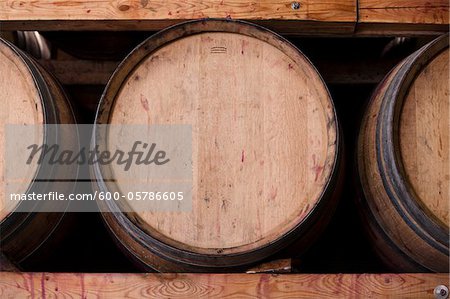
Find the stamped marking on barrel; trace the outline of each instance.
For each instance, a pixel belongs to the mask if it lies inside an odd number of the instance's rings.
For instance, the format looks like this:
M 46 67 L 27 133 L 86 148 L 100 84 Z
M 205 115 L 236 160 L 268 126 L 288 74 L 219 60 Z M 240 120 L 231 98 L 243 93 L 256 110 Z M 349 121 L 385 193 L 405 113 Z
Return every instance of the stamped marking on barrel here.
M 227 49 L 226 47 L 218 46 L 213 46 L 215 47 L 211 47 L 210 52 L 212 54 L 218 54 L 223 53 L 223 54 L 227 53 Z

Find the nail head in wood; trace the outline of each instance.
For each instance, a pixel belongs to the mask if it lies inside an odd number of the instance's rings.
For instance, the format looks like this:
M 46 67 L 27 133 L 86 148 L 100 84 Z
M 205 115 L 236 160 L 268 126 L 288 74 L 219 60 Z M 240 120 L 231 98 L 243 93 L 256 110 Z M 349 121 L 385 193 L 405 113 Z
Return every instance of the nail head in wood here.
M 291 3 L 291 7 L 293 10 L 297 10 L 300 9 L 301 6 L 299 2 L 295 1 Z

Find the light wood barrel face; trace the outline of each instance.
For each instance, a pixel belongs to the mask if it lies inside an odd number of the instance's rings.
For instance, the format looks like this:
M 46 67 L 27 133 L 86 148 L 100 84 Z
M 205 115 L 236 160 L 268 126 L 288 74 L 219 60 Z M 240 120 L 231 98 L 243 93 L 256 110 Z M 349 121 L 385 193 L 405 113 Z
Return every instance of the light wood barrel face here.
M 172 246 L 196 253 L 225 254 L 245 252 L 273 242 L 300 225 L 318 204 L 335 168 L 337 149 L 337 129 L 333 105 L 326 87 L 316 71 L 301 53 L 284 41 L 268 42 L 249 35 L 230 32 L 205 32 L 182 37 L 166 44 L 153 51 L 132 70 L 118 92 L 108 121 L 113 124 L 186 124 L 192 126 L 193 196 L 192 212 L 137 212 L 142 228 L 152 236 Z
M 449 50 L 447 49 L 436 57 L 428 64 L 414 81 L 404 102 L 400 118 L 400 125 L 399 136 L 401 157 L 407 179 L 418 198 L 444 226 L 449 227 L 450 177 L 450 149 L 449 142 L 450 138 L 449 69 Z
M 19 125 L 39 125 L 44 123 L 44 115 L 40 95 L 29 68 L 20 56 L 7 44 L 0 39 L 0 99 L 1 103 L 0 116 L 0 137 L 2 141 L 0 143 L 0 169 L 1 173 L 0 180 L 0 222 L 8 215 L 13 207 L 5 208 L 6 181 L 5 177 L 6 171 L 5 164 L 6 125 L 14 124 Z M 37 164 L 33 163 L 23 171 L 24 190 L 15 190 L 19 193 L 24 193 L 31 182 L 37 170 Z M 36 130 L 34 144 L 40 144 L 43 142 L 42 130 Z M 18 155 L 25 154 L 18 152 Z M 7 146 L 14 146 L 10 144 Z

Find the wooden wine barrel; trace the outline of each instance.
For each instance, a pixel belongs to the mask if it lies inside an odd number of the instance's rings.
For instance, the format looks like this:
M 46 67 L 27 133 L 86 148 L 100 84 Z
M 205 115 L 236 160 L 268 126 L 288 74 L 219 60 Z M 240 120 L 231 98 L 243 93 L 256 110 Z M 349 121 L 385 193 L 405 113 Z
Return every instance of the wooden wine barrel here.
M 8 125 L 29 125 L 38 128 L 42 125 L 42 130 L 37 129 L 30 143 L 40 145 L 55 140 L 59 140 L 60 144 L 77 145 L 76 136 L 64 135 L 60 132 L 46 130 L 46 124 L 70 124 L 75 123 L 74 115 L 61 88 L 50 75 L 23 52 L 5 40 L 0 39 L 0 99 L 2 108 L 0 112 L 0 137 L 3 141 L 0 144 L 0 249 L 3 254 L 14 263 L 20 263 L 26 259 L 42 246 L 57 228 L 64 214 L 63 212 L 39 212 L 51 210 L 42 205 L 30 207 L 35 203 L 24 201 L 8 201 L 7 186 L 10 183 L 6 175 L 8 167 L 13 167 L 5 161 L 6 142 L 13 142 L 6 138 Z M 23 187 L 19 190 L 13 189 L 22 193 L 37 191 L 51 191 L 52 187 L 50 183 L 44 188 L 40 187 L 46 186 L 43 182 L 38 189 L 34 179 L 44 177 L 50 180 L 59 176 L 63 173 L 76 173 L 76 165 L 64 167 L 54 167 L 47 173 L 38 175 L 42 168 L 34 159 L 29 167 L 25 168 L 21 180 Z M 55 210 L 63 210 L 67 203 L 58 203 Z M 25 152 L 25 148 L 17 148 L 18 152 Z M 25 137 L 17 136 L 17 141 Z M 25 209 L 24 205 L 29 205 Z
M 396 271 L 430 271 L 447 272 L 449 268 L 449 202 L 450 198 L 449 181 L 449 128 L 449 65 L 448 34 L 428 44 L 408 57 L 395 68 L 376 89 L 364 118 L 359 137 L 358 153 L 358 172 L 365 199 L 360 201 L 364 219 L 368 228 L 369 234 L 382 259 Z
M 132 124 L 155 125 L 183 124 L 192 126 L 192 209 L 186 212 L 156 211 L 135 211 L 125 213 L 116 201 L 100 201 L 102 215 L 108 227 L 120 245 L 146 268 L 151 268 L 161 271 L 232 271 L 258 262 L 282 251 L 299 253 L 309 246 L 327 223 L 335 207 L 336 197 L 332 196 L 336 186 L 341 152 L 338 129 L 334 106 L 324 82 L 314 67 L 302 53 L 286 40 L 270 31 L 248 23 L 228 20 L 203 20 L 184 23 L 159 32 L 137 47 L 121 64 L 112 77 L 102 97 L 96 120 L 97 124 Z M 99 191 L 124 190 L 119 178 L 103 179 L 106 166 L 97 165 L 93 170 Z

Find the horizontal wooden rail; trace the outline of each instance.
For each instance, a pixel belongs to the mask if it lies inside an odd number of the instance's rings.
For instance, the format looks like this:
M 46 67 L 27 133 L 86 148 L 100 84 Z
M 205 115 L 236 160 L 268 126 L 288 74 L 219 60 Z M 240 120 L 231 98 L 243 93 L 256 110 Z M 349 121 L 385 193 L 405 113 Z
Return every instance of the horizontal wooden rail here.
M 364 34 L 371 35 L 375 34 L 404 33 L 425 34 L 441 30 L 448 31 L 449 17 L 449 0 L 435 0 L 431 1 L 427 0 L 358 0 L 358 22 L 356 30 L 359 34 Z
M 237 0 L 231 1 L 203 0 L 159 1 L 137 0 L 108 1 L 98 0 L 53 0 L 25 1 L 7 0 L 0 2 L 0 20 L 2 20 L 2 30 L 16 29 L 67 30 L 81 29 L 88 30 L 130 29 L 135 30 L 158 30 L 181 21 L 203 18 L 223 18 L 238 19 L 258 22 L 282 33 L 303 32 L 336 33 L 353 32 L 356 21 L 356 0 L 302 0 L 297 2 L 289 0 L 281 0 L 275 1 L 265 0 L 252 2 Z
M 278 0 L 247 1 L 239 0 L 180 0 L 176 1 L 120 0 L 113 1 L 95 0 L 37 0 L 33 1 L 5 0 L 0 2 L 0 30 L 144 30 L 155 31 L 183 21 L 202 18 L 225 18 L 246 20 L 263 25 L 283 34 L 314 35 L 387 35 L 425 35 L 448 31 L 449 17 L 449 4 L 447 0 Z
M 160 274 L 112 274 L 22 273 L 2 272 L 0 276 L 0 298 L 53 298 L 57 297 L 72 298 L 197 298 L 205 297 L 231 298 L 372 298 L 376 297 L 403 298 L 434 298 L 433 292 L 437 285 L 449 285 L 449 274 L 310 274 Z

